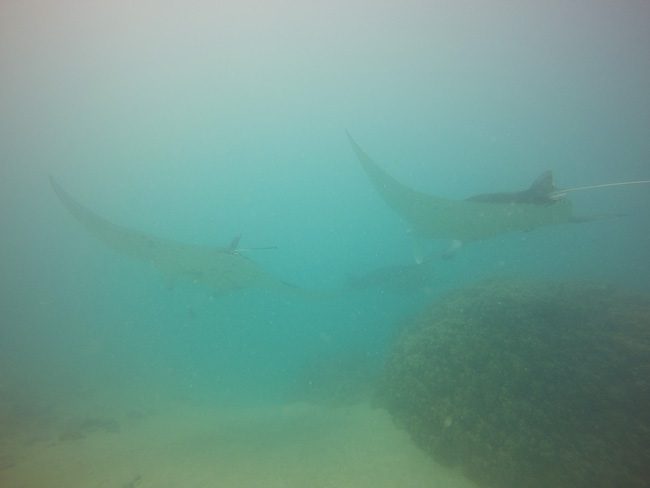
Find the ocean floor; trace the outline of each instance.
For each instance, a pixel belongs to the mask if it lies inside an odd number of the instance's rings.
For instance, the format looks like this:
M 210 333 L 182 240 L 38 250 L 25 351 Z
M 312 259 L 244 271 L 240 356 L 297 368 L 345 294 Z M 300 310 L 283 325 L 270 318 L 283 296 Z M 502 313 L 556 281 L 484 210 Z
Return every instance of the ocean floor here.
M 7 488 L 305 488 L 437 488 L 470 488 L 475 486 L 454 471 L 437 465 L 413 445 L 406 433 L 395 427 L 386 412 L 363 405 L 333 408 L 296 403 L 282 406 L 228 409 L 180 405 L 157 407 L 155 411 L 136 410 L 112 417 L 80 418 L 41 435 L 16 434 L 0 440 L 0 486 Z

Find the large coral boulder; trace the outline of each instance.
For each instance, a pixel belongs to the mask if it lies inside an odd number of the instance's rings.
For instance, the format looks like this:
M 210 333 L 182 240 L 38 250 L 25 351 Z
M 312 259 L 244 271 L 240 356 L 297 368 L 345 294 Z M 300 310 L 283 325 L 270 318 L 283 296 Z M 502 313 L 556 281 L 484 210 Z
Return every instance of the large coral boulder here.
M 649 297 L 592 284 L 494 281 L 457 291 L 436 302 L 406 325 L 389 359 L 380 388 L 380 400 L 420 446 L 439 461 L 458 466 L 480 485 L 507 488 L 616 488 L 650 486 L 650 301 Z

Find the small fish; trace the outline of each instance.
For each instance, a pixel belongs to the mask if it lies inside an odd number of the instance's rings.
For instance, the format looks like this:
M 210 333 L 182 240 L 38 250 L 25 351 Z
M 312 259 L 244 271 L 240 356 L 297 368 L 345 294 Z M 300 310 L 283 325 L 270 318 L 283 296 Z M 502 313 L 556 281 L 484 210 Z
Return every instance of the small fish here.
M 123 484 L 121 488 L 136 488 L 140 483 L 142 479 L 142 477 L 140 474 L 136 474 L 130 481 L 124 484 Z

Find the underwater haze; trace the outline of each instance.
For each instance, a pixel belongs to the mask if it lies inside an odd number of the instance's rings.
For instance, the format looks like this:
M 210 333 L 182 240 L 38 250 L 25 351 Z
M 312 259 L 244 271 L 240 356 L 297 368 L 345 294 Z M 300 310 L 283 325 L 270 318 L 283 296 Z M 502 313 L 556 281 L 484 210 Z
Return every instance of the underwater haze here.
M 23 0 L 1 2 L 0 17 L 0 485 L 10 487 L 396 487 L 471 487 L 474 483 L 425 455 L 373 400 L 373 386 L 405 321 L 443 293 L 492 278 L 591 281 L 647 293 L 650 289 L 650 185 L 643 184 L 569 192 L 575 219 L 466 242 L 448 260 L 449 239 L 418 239 L 409 223 L 382 198 L 349 144 L 346 131 L 385 173 L 415 191 L 459 201 L 477 194 L 526 190 L 541 173 L 552 169 L 558 189 L 650 179 L 650 3 L 641 0 L 513 1 L 268 0 L 178 1 Z M 414 261 L 414 247 L 424 247 L 426 272 Z

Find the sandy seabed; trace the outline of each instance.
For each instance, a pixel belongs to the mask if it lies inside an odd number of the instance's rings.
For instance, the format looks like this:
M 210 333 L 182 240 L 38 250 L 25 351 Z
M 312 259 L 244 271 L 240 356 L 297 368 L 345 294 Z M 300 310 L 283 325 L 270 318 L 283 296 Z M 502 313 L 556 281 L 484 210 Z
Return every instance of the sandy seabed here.
M 386 412 L 363 405 L 333 408 L 302 404 L 241 409 L 218 409 L 203 407 L 174 406 L 121 422 L 119 430 L 95 429 L 78 438 L 22 440 L 16 438 L 0 447 L 5 458 L 10 455 L 13 463 L 0 469 L 0 485 L 4 488 L 206 488 L 210 487 L 239 488 L 380 488 L 384 487 L 415 488 L 470 488 L 475 486 L 454 471 L 437 465 L 413 445 L 406 433 L 395 427 Z

